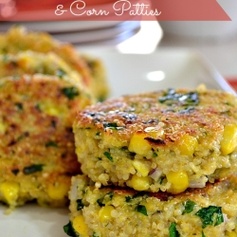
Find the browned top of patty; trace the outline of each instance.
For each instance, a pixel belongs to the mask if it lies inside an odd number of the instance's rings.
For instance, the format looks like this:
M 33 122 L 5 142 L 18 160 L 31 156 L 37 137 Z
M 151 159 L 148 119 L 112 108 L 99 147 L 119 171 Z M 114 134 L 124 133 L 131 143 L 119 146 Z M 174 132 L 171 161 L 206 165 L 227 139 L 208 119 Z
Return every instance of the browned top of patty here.
M 163 130 L 163 136 L 155 138 L 148 138 L 152 144 L 163 145 L 171 143 L 179 139 L 182 135 L 187 134 L 197 137 L 202 136 L 212 136 L 212 134 L 222 131 L 225 124 L 237 124 L 237 97 L 231 94 L 222 91 L 208 90 L 189 90 L 181 89 L 177 90 L 169 89 L 155 92 L 125 96 L 115 99 L 108 100 L 90 107 L 85 110 L 78 113 L 75 124 L 76 128 L 94 128 L 97 130 L 111 133 L 119 138 L 125 139 L 129 139 L 132 133 L 139 131 L 144 132 Z
M 0 178 L 18 174 L 28 174 L 40 171 L 48 173 L 55 172 L 59 174 L 69 174 L 78 173 L 79 169 L 79 165 L 76 159 L 74 144 L 74 139 L 71 127 L 74 115 L 78 109 L 82 109 L 86 105 L 90 104 L 89 98 L 80 91 L 80 87 L 71 84 L 56 77 L 51 77 L 39 75 L 37 76 L 23 76 L 20 78 L 2 78 L 0 81 L 0 161 L 1 173 Z

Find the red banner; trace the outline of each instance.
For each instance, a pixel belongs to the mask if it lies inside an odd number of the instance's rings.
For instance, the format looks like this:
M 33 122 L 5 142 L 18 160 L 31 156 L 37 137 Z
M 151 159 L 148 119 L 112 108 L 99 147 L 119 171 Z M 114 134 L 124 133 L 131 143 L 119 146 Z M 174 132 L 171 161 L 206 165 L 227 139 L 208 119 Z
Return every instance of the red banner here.
M 161 21 L 210 21 L 226 21 L 231 20 L 226 12 L 221 7 L 216 0 L 99 0 L 73 0 L 69 1 L 63 0 L 40 0 L 42 1 L 34 0 L 29 1 L 23 0 L 0 0 L 0 21 L 54 21 L 77 20 L 98 21 L 98 20 L 107 21 L 142 20 L 154 20 L 155 18 Z
M 158 18 L 159 20 L 180 21 L 199 21 L 197 20 L 204 21 L 227 21 L 231 20 L 229 16 L 227 14 L 218 3 L 217 0 L 154 0 L 152 1 L 153 5 L 153 8 L 155 8 L 159 9 L 162 13 Z

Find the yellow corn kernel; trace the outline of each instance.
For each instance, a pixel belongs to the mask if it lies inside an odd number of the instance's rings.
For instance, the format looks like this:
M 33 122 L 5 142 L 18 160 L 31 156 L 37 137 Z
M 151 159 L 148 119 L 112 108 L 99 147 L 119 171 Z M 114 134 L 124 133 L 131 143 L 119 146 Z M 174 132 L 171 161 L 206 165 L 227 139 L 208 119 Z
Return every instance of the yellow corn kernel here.
M 68 195 L 69 187 L 66 183 L 57 183 L 55 184 L 50 184 L 47 188 L 47 192 L 50 198 L 56 200 L 61 200 L 67 196 Z
M 150 183 L 150 178 L 148 176 L 144 177 L 136 176 L 138 175 L 133 175 L 131 179 L 132 180 L 127 181 L 127 185 L 138 191 L 144 191 L 149 189 Z
M 168 191 L 171 193 L 176 194 L 180 193 L 184 191 L 188 188 L 189 184 L 189 179 L 187 173 L 183 171 L 178 171 L 180 172 L 169 172 L 166 176 L 168 181 L 171 185 L 171 186 Z
M 6 132 L 7 128 L 7 126 L 4 122 L 0 121 L 0 134 L 4 134 Z
M 99 220 L 102 222 L 106 222 L 110 220 L 112 216 L 111 215 L 111 214 L 114 209 L 114 207 L 112 206 L 105 206 L 101 208 L 99 212 Z
M 223 155 L 227 155 L 233 152 L 237 146 L 237 125 L 235 124 L 229 124 L 225 126 L 224 130 L 223 137 L 220 144 L 221 148 L 221 151 Z
M 148 136 L 146 134 L 140 133 L 134 133 L 132 137 L 131 138 L 128 149 L 130 150 L 128 151 L 134 152 L 140 155 L 144 156 L 148 153 L 151 148 L 151 147 L 148 141 L 144 139 Z
M 237 237 L 237 233 L 234 231 L 229 232 L 229 230 L 226 234 L 227 237 Z
M 14 205 L 18 197 L 19 193 L 19 184 L 13 181 L 7 181 L 0 184 L 0 193 L 5 200 L 9 205 Z
M 144 177 L 147 176 L 148 176 L 149 172 L 149 170 L 148 166 L 140 161 L 136 160 L 134 160 L 133 163 L 134 168 L 135 168 L 140 175 Z
M 65 107 L 64 106 L 64 105 L 53 104 L 52 102 L 48 101 L 43 101 L 39 106 L 42 111 L 46 114 L 52 116 L 60 116 L 60 117 L 66 113 L 67 112 Z
M 179 150 L 182 156 L 183 155 L 192 156 L 198 144 L 198 142 L 196 138 L 187 134 L 185 134 L 185 135 L 181 137 L 177 145 L 177 147 Z
M 23 69 L 24 70 L 29 70 L 31 68 L 35 68 L 37 67 L 37 63 L 36 60 L 35 60 L 30 56 L 32 55 L 27 54 L 29 55 L 25 54 L 27 55 L 21 55 L 21 56 L 18 61 L 18 63 L 19 67 Z
M 78 234 L 79 232 L 80 237 L 87 237 L 89 236 L 88 232 L 88 228 L 85 222 L 85 220 L 83 216 L 81 215 L 77 216 L 72 220 L 72 225 L 74 229 Z

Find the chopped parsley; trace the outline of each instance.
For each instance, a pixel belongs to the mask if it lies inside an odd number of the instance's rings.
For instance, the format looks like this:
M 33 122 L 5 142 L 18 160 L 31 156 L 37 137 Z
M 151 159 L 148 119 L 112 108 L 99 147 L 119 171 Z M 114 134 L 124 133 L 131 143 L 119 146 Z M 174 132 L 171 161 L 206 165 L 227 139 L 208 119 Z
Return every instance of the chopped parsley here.
M 58 144 L 54 141 L 49 141 L 45 143 L 45 147 L 58 147 Z
M 146 216 L 148 216 L 146 207 L 143 205 L 139 205 L 136 207 L 136 211 Z
M 120 126 L 119 127 L 117 123 L 113 122 L 104 122 L 103 125 L 104 128 L 109 128 L 115 130 L 120 130 L 124 128 Z
M 84 207 L 84 205 L 81 199 L 77 199 L 76 201 L 77 205 L 77 209 L 78 211 L 83 209 Z
M 104 202 L 103 204 L 104 198 L 104 197 L 97 199 L 97 204 L 101 207 L 105 206 Z
M 127 196 L 126 195 L 125 200 L 127 203 L 131 201 L 133 198 L 131 196 Z
M 168 89 L 167 92 L 165 92 L 163 96 L 158 99 L 160 103 L 168 105 L 175 105 L 179 104 L 183 106 L 197 105 L 199 102 L 199 96 L 197 92 L 179 93 L 178 93 L 173 89 Z
M 64 87 L 66 88 L 62 88 L 61 91 L 69 100 L 73 100 L 75 97 L 79 95 L 79 92 L 77 88 L 75 87 Z
M 184 204 L 184 210 L 182 214 L 191 213 L 193 211 L 194 207 L 196 204 L 196 203 L 190 200 L 187 200 Z
M 169 230 L 169 237 L 179 237 L 180 236 L 179 232 L 178 232 L 176 227 L 176 223 L 172 222 L 170 225 Z
M 19 103 L 15 103 L 15 105 L 18 111 L 23 111 L 23 104 L 18 102 Z
M 33 164 L 33 165 L 25 167 L 23 170 L 23 173 L 27 175 L 37 172 L 39 172 L 43 170 L 43 166 L 45 165 L 41 164 Z
M 66 73 L 63 69 L 59 68 L 58 70 L 57 68 L 56 75 L 60 78 L 61 78 L 66 75 Z
M 111 156 L 110 152 L 104 152 L 105 157 L 107 158 L 111 161 L 113 161 L 113 157 Z
M 63 229 L 66 234 L 71 237 L 77 237 L 77 234 L 76 234 L 71 222 L 70 220 L 69 223 L 63 226 Z
M 208 206 L 210 207 L 203 208 L 198 211 L 195 215 L 199 217 L 201 217 L 200 218 L 202 222 L 202 227 L 204 228 L 208 226 L 209 225 L 216 226 L 224 222 L 224 218 L 222 212 L 221 207 L 215 206 Z
M 112 199 L 114 195 L 114 193 L 113 192 L 109 192 L 107 193 L 102 197 L 98 199 L 97 200 L 97 204 L 101 207 L 105 206 L 105 202 L 106 203 L 112 200 Z

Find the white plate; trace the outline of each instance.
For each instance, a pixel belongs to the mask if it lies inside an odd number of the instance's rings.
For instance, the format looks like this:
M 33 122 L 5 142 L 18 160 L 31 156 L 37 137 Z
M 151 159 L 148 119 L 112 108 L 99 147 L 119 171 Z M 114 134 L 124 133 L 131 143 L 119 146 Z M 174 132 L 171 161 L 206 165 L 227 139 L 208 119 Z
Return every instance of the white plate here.
M 139 30 L 140 26 L 140 22 L 136 21 L 126 21 L 128 22 L 123 22 L 113 27 L 103 28 L 99 29 L 71 32 L 65 32 L 67 33 L 62 32 L 57 34 L 54 34 L 54 38 L 56 38 L 61 41 L 65 42 L 69 42 L 75 44 L 87 44 L 95 42 L 101 42 L 109 40 L 114 40 L 114 41 L 119 38 L 123 39 L 124 40 L 130 37 L 136 33 Z
M 98 22 L 92 21 L 36 21 L 34 22 L 30 21 L 26 21 L 24 22 L 2 22 L 0 25 L 0 31 L 6 31 L 13 25 L 17 24 L 24 25 L 27 29 L 37 31 L 46 31 L 50 33 L 57 33 L 61 32 L 67 33 L 65 32 L 70 32 L 90 30 L 101 29 L 103 28 L 114 27 L 119 24 L 121 24 L 121 22 L 117 21 L 96 21 Z
M 92 55 L 96 55 L 103 60 L 107 69 L 108 79 L 110 84 L 112 97 L 116 97 L 124 94 L 135 93 L 158 90 L 164 88 L 177 88 L 181 87 L 186 88 L 194 88 L 201 84 L 205 84 L 208 88 L 219 89 L 235 93 L 233 89 L 230 86 L 213 66 L 210 62 L 197 52 L 183 49 L 176 50 L 170 49 L 157 49 L 153 54 L 120 54 L 114 50 L 110 50 L 93 48 L 89 48 L 84 50 Z M 161 76 L 166 76 L 162 81 L 152 81 L 147 78 L 148 73 L 155 71 L 159 71 Z M 159 78 L 153 78 L 158 80 Z
M 209 88 L 220 89 L 235 93 L 234 91 L 213 67 L 202 58 L 198 53 L 182 50 L 175 51 L 171 50 L 157 50 L 155 53 L 147 55 L 134 55 L 120 54 L 114 50 L 85 48 L 83 51 L 100 57 L 104 60 L 107 70 L 113 98 L 124 94 L 151 91 L 163 88 L 172 87 L 172 88 L 181 87 L 194 88 L 200 84 L 204 83 Z M 19 208 L 9 215 L 4 214 L 5 207 L 0 205 L 0 229 L 2 234 L 6 237 L 64 237 L 68 236 L 63 231 L 63 225 L 68 223 L 68 209 L 53 209 L 40 207 L 31 204 L 26 206 Z M 164 72 L 166 76 L 164 80 L 159 82 L 149 81 L 146 78 L 147 73 L 158 70 Z

